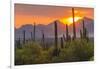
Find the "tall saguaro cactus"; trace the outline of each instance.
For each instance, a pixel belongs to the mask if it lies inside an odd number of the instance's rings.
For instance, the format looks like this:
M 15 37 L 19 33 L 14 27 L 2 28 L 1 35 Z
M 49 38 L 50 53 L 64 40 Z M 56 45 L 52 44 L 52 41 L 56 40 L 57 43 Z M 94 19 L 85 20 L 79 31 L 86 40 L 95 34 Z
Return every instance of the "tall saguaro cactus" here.
M 87 31 L 85 27 L 85 23 L 83 18 L 83 24 L 82 22 L 83 26 L 83 38 L 86 38 L 87 36 Z
M 82 26 L 82 30 L 80 34 L 81 38 L 83 38 L 87 40 L 88 42 L 88 33 L 86 28 L 85 25 L 84 19 L 83 18 Z
M 53 56 L 58 56 L 59 55 L 58 44 L 58 34 L 57 30 L 58 32 L 57 27 L 57 21 L 55 21 L 54 26 L 55 39 L 55 46 L 53 54 Z
M 34 22 L 34 28 L 33 33 L 34 31 L 33 35 L 34 37 L 33 36 L 33 41 L 35 41 L 35 38 L 36 26 Z
M 25 45 L 25 32 L 27 31 L 23 30 L 23 42 Z
M 72 8 L 72 12 L 73 22 L 73 39 L 77 38 L 76 37 L 76 30 L 75 23 L 75 19 L 74 8 Z
M 57 50 L 58 42 L 58 35 L 57 30 L 58 32 L 57 27 L 57 21 L 55 21 L 54 26 L 55 38 L 55 47 Z
M 45 49 L 45 40 L 44 31 L 42 29 L 42 44 Z
M 68 25 L 66 23 L 66 40 L 68 40 L 68 36 L 69 34 L 68 29 Z
M 33 40 L 33 33 L 31 31 L 31 40 Z

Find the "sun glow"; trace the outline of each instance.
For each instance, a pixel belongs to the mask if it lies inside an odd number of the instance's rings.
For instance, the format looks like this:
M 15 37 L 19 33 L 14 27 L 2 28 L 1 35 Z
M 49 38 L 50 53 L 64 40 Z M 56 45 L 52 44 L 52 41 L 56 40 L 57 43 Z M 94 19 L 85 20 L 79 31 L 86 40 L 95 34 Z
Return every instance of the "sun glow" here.
M 65 24 L 69 25 L 73 23 L 73 18 L 71 17 L 67 18 L 64 18 L 60 19 L 61 22 Z M 78 17 L 78 16 L 74 18 L 75 23 L 76 22 L 81 19 L 82 19 L 82 17 Z

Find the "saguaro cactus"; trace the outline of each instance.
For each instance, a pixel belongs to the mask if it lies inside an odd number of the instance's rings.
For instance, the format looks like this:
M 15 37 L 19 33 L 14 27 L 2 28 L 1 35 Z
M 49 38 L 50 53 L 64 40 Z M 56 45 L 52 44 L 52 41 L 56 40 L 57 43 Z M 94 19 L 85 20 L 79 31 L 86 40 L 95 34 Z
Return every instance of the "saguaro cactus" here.
M 68 29 L 68 25 L 66 23 L 66 42 L 68 40 L 68 36 L 69 34 Z
M 87 36 L 87 28 L 86 30 L 84 19 L 83 20 L 82 25 L 83 23 L 82 27 L 83 25 L 82 29 L 83 27 L 83 38 L 86 38 Z
M 73 39 L 77 38 L 76 37 L 76 32 L 75 21 L 74 16 L 75 18 L 74 12 L 74 8 L 72 8 L 72 12 L 73 22 Z
M 23 30 L 23 42 L 25 45 L 25 32 L 27 31 Z
M 83 25 L 82 24 L 83 31 L 83 38 L 87 38 L 86 37 L 85 29 L 84 18 L 82 23 Z
M 34 31 L 33 37 L 34 35 L 33 41 L 35 41 L 35 38 L 36 26 L 34 22 L 34 28 L 33 33 Z
M 61 36 L 60 40 L 61 38 L 61 48 L 64 48 L 63 39 Z
M 58 35 L 57 30 L 58 32 L 57 27 L 57 22 L 56 20 L 54 24 L 55 32 L 55 46 L 56 50 L 58 46 Z
M 31 40 L 33 40 L 33 33 L 31 31 Z
M 85 38 L 84 39 L 88 40 L 88 33 L 86 28 L 85 25 L 84 18 L 82 24 L 82 30 L 84 30 L 80 32 L 81 38 Z
M 83 18 L 83 37 L 85 38 L 89 37 L 86 35 L 88 34 L 87 30 L 85 26 L 85 22 Z
M 58 32 L 57 27 L 57 21 L 55 21 L 54 26 L 55 39 L 55 48 L 53 54 L 54 56 L 58 56 L 59 55 L 58 44 L 58 35 L 57 30 Z
M 20 37 L 19 37 L 17 45 L 17 48 L 21 48 L 21 44 Z
M 42 29 L 42 44 L 45 49 L 45 40 L 44 31 Z

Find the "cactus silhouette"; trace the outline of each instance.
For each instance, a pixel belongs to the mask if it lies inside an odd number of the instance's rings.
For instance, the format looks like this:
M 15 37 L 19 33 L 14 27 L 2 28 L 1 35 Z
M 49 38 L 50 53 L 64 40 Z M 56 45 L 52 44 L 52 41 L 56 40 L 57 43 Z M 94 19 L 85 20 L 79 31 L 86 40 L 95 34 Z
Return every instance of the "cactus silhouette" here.
M 82 24 L 83 31 L 83 38 L 86 38 L 86 30 L 85 29 L 84 18 L 82 23 L 83 25 Z
M 88 29 L 84 28 L 84 38 L 88 37 L 87 36 L 87 30 Z
M 57 30 L 58 32 L 57 27 L 57 22 L 56 20 L 54 24 L 55 32 L 54 30 L 55 34 L 55 47 L 57 50 L 58 42 L 58 35 Z
M 21 48 L 21 44 L 20 39 L 19 37 L 17 41 L 16 39 L 16 46 L 17 48 Z
M 35 39 L 36 27 L 35 22 L 34 24 L 34 28 L 33 33 L 34 31 L 33 35 L 34 37 L 33 36 L 33 41 L 35 41 Z
M 42 44 L 45 50 L 46 47 L 45 46 L 45 40 L 44 31 L 42 29 Z
M 25 44 L 25 32 L 27 31 L 23 30 L 23 44 Z
M 74 17 L 75 17 L 74 12 L 74 8 L 72 8 L 72 12 L 73 22 L 73 39 L 77 38 L 76 37 L 76 30 Z
M 81 40 L 83 36 L 82 34 L 82 31 L 80 29 L 80 36 Z
M 31 31 L 31 40 L 33 40 L 33 33 Z
M 53 54 L 53 56 L 58 56 L 59 55 L 58 44 L 58 34 L 57 30 L 58 32 L 57 27 L 57 21 L 55 21 L 54 26 L 55 39 L 55 48 Z
M 87 30 L 85 26 L 85 22 L 83 18 L 83 38 L 87 38 Z
M 66 42 L 68 40 L 68 36 L 69 34 L 68 29 L 68 25 L 66 23 Z
M 63 39 L 61 36 L 60 40 L 61 38 L 61 48 L 64 48 Z
M 80 34 L 81 40 L 83 38 L 87 40 L 88 42 L 88 32 L 85 26 L 85 22 L 83 18 L 82 27 L 82 29 L 83 31 L 80 30 Z

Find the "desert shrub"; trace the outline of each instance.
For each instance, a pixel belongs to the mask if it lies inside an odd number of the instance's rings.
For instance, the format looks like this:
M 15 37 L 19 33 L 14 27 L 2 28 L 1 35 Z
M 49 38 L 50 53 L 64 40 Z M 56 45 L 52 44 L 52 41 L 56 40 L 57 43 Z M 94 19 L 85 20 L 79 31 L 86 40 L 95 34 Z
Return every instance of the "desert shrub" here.
M 74 55 L 76 56 L 74 57 L 77 57 L 79 61 L 86 61 L 90 59 L 90 56 L 91 58 L 94 54 L 94 47 L 92 42 L 88 42 L 85 40 L 76 40 L 72 42 L 69 48 L 69 49 L 72 48 L 74 50 L 72 50 Z
M 16 56 L 15 54 L 15 64 L 31 64 L 38 63 L 42 63 L 42 58 L 40 57 L 42 54 L 42 48 L 36 43 L 31 42 L 31 43 L 24 44 L 22 49 L 18 49 L 18 47 L 15 52 Z
M 60 52 L 59 56 L 53 58 L 52 61 L 55 62 L 69 62 L 73 60 L 73 56 L 74 57 L 71 49 L 61 49 Z
M 29 64 L 35 64 L 48 63 L 52 63 L 63 62 L 67 62 L 82 61 L 88 61 L 93 60 L 94 56 L 93 58 L 94 54 L 94 46 L 93 42 L 89 41 L 88 42 L 84 39 L 75 39 L 77 40 L 73 40 L 68 42 L 64 42 L 64 48 L 61 48 L 59 43 L 58 47 L 59 45 L 58 50 L 59 48 L 59 55 L 57 56 L 53 56 L 53 55 L 55 48 L 54 46 L 49 47 L 47 50 L 44 50 L 41 45 L 38 44 L 40 43 L 33 42 L 29 42 L 25 44 L 23 44 L 21 50 L 20 48 L 16 48 L 15 51 L 15 63 L 16 65 Z

